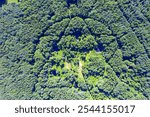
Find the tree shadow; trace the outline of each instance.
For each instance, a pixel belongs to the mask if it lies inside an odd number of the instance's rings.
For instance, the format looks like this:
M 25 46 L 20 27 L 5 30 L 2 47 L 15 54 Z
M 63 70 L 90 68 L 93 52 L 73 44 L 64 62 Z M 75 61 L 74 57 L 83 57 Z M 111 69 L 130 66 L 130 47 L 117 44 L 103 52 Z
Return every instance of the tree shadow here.
M 5 5 L 7 1 L 5 0 L 1 0 L 0 3 L 0 8 L 4 3 Z

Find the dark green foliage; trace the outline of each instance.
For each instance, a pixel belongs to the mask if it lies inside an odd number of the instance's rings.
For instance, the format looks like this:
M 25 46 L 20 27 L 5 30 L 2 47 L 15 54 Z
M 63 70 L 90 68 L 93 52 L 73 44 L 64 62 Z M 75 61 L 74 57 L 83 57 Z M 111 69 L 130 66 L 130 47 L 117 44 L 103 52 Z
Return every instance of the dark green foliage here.
M 0 7 L 0 99 L 42 99 L 46 100 L 61 99 L 90 99 L 102 100 L 107 99 L 118 99 L 122 100 L 129 99 L 150 99 L 150 19 L 150 0 L 89 0 L 23 0 L 17 4 L 13 3 Z
M 0 5 L 1 6 L 6 3 L 6 0 L 1 0 Z

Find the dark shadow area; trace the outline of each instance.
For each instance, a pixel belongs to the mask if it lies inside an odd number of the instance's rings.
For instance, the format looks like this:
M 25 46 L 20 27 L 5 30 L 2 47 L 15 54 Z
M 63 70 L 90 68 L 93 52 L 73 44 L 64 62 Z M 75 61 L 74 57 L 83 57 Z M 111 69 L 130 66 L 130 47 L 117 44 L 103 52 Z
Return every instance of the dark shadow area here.
M 77 0 L 66 0 L 68 6 L 69 8 L 71 4 L 76 4 L 77 6 Z
M 35 61 L 34 59 L 30 60 L 29 63 L 30 65 L 34 65 Z
M 57 75 L 56 70 L 51 70 L 50 73 L 55 76 Z
M 105 48 L 101 42 L 100 45 L 99 43 L 96 49 L 97 52 L 104 51 Z
M 0 3 L 0 7 L 4 4 L 6 4 L 6 0 L 1 0 Z
M 77 40 L 82 34 L 80 30 L 78 30 L 74 32 L 73 32 L 72 36 L 73 34 L 76 38 Z

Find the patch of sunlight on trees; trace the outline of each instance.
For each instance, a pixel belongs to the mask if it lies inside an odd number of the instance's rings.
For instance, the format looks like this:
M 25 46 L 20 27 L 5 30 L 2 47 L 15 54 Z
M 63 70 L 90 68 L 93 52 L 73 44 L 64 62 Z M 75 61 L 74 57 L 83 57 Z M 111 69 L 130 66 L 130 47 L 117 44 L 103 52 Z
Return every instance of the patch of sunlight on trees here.
M 66 62 L 65 63 L 65 68 L 69 70 L 71 69 L 71 64 Z
M 18 3 L 18 0 L 7 0 L 7 3 Z

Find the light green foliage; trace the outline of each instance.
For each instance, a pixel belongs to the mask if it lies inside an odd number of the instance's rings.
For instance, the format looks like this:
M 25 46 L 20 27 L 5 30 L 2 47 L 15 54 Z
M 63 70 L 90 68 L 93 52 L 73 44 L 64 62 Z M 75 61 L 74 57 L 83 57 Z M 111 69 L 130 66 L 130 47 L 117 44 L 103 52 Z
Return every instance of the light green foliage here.
M 42 60 L 44 58 L 41 52 L 39 51 L 41 50 L 36 50 L 35 55 L 34 53 L 34 58 L 37 59 L 41 59 Z
M 91 76 L 89 75 L 95 76 L 99 76 L 100 74 L 100 76 L 104 74 L 105 64 L 105 59 L 103 57 L 101 52 L 90 51 L 88 55 L 87 53 L 86 60 L 86 62 L 84 66 L 86 72 L 87 69 L 88 72 L 84 75 Z
M 7 0 L 7 3 L 18 3 L 18 0 Z

